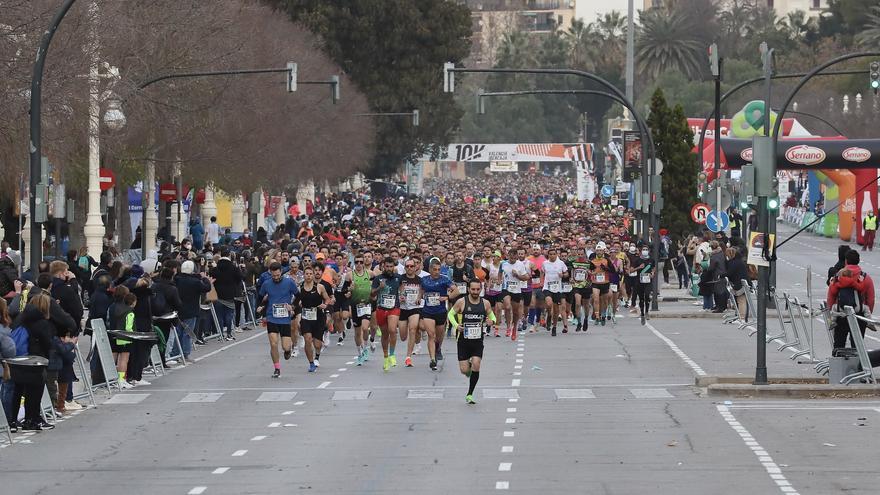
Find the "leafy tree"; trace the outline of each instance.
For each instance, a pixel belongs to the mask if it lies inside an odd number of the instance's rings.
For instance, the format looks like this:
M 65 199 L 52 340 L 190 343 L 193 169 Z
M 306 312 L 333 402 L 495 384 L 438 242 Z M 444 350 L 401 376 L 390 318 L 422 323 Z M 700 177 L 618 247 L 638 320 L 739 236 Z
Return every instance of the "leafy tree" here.
M 657 89 L 653 94 L 651 101 L 651 112 L 648 118 L 648 124 L 655 144 L 657 157 L 664 162 L 663 177 L 663 192 L 664 204 L 661 214 L 661 226 L 668 229 L 674 241 L 681 238 L 693 229 L 693 224 L 690 218 L 690 209 L 696 201 L 696 192 L 698 165 L 695 155 L 691 153 L 693 134 L 687 123 L 684 111 L 681 105 L 670 108 L 661 89 Z
M 673 69 L 680 71 L 689 77 L 697 77 L 701 75 L 705 51 L 704 44 L 694 36 L 692 29 L 693 25 L 690 18 L 681 11 L 658 8 L 641 13 L 642 28 L 637 43 L 635 55 L 643 73 L 654 79 L 666 70 Z
M 324 39 L 324 49 L 344 70 L 367 96 L 373 112 L 398 112 L 419 109 L 422 116 L 420 127 L 415 128 L 407 118 L 379 118 L 375 120 L 378 130 L 375 155 L 366 172 L 372 176 L 386 176 L 396 171 L 403 162 L 428 152 L 437 152 L 429 146 L 448 143 L 456 130 L 462 113 L 452 102 L 452 97 L 442 91 L 442 64 L 449 61 L 460 62 L 467 57 L 470 49 L 471 17 L 467 7 L 451 0 L 262 0 L 267 3 L 286 12 L 294 22 L 301 22 Z
M 856 36 L 856 40 L 860 46 L 867 48 L 871 48 L 875 49 L 880 46 L 880 6 L 873 6 L 867 16 L 867 22 L 865 26 L 865 30 L 861 32 Z

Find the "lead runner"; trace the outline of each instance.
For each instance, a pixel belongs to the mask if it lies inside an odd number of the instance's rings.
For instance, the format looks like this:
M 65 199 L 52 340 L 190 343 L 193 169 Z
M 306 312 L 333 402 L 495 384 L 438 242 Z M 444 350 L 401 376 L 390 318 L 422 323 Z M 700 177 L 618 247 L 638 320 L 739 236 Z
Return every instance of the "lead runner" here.
M 485 323 L 487 319 L 495 323 L 496 319 L 489 301 L 480 296 L 482 285 L 478 280 L 473 280 L 468 283 L 468 292 L 467 297 L 461 298 L 453 305 L 448 314 L 448 319 L 457 335 L 457 350 L 460 369 L 461 373 L 469 378 L 469 388 L 465 399 L 468 404 L 475 404 L 473 393 L 479 378 L 480 368 L 484 346 L 483 340 Z

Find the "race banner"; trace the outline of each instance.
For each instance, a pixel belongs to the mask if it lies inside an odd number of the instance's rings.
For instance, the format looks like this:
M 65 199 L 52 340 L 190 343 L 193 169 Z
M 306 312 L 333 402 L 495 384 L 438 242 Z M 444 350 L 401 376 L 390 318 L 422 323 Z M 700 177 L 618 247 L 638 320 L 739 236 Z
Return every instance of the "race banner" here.
M 494 161 L 490 163 L 490 172 L 518 172 L 518 167 L 517 162 L 509 161 Z
M 778 141 L 776 161 L 778 169 L 862 169 L 877 169 L 877 159 L 880 155 L 880 140 L 812 139 L 786 139 Z M 722 163 L 726 162 L 728 168 L 737 169 L 752 162 L 752 141 L 748 139 L 730 139 L 722 138 Z
M 628 182 L 632 182 L 641 174 L 643 160 L 642 157 L 642 145 L 640 133 L 632 131 L 625 131 L 623 139 L 623 181 Z
M 578 143 L 571 144 L 551 143 L 540 143 L 538 144 L 450 144 L 447 148 L 446 153 L 438 159 L 438 161 L 467 162 L 557 162 L 586 161 L 588 156 L 592 154 L 592 144 Z

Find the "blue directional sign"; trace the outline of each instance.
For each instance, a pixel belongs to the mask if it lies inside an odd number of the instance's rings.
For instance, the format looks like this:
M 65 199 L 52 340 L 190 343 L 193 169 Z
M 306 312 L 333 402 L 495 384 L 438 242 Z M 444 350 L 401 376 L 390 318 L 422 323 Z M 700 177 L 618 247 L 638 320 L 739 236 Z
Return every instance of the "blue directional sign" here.
M 601 193 L 602 197 L 607 198 L 609 198 L 614 194 L 615 190 L 614 186 L 610 185 L 604 185 L 601 189 Z
M 723 211 L 713 210 L 708 215 L 706 219 L 706 225 L 709 230 L 717 233 L 725 230 L 729 227 L 730 219 L 728 214 Z

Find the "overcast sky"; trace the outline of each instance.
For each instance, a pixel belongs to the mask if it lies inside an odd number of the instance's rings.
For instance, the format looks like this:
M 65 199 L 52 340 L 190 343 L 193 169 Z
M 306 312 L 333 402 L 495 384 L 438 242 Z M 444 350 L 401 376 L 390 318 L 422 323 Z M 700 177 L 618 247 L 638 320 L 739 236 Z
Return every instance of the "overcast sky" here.
M 586 22 L 591 22 L 595 19 L 597 14 L 603 14 L 615 10 L 619 10 L 625 15 L 627 11 L 628 0 L 578 0 L 576 6 L 576 16 L 581 18 Z M 634 0 L 636 12 L 643 6 L 643 1 L 639 0 Z

